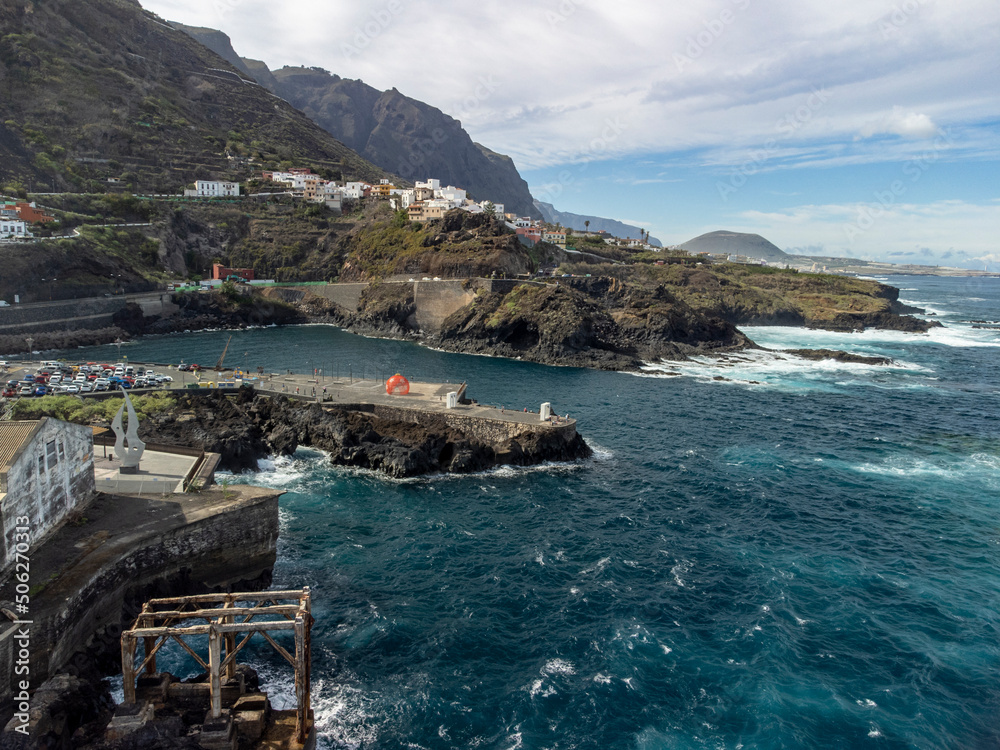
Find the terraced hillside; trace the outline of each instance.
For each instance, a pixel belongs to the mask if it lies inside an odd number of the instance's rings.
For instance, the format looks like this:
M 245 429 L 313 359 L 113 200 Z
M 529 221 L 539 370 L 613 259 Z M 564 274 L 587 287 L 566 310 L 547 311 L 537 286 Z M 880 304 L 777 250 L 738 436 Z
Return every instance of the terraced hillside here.
M 132 0 L 88 0 L 84 2 L 5 0 L 0 5 L 0 180 L 11 189 L 102 192 L 111 186 L 131 186 L 135 192 L 173 192 L 196 179 L 246 178 L 250 171 L 286 163 L 308 165 L 327 176 L 376 180 L 386 175 L 293 108 L 184 33 L 173 28 Z

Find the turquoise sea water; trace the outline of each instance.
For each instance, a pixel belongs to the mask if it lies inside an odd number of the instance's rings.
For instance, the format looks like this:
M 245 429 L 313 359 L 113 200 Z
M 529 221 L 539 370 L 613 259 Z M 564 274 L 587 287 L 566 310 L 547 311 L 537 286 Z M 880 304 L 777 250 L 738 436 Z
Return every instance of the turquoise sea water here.
M 304 451 L 237 480 L 283 488 L 277 587 L 311 586 L 314 593 L 313 679 L 321 748 L 990 748 L 1000 744 L 1000 331 L 973 327 L 972 320 L 1000 321 L 1000 279 L 893 278 L 904 300 L 924 306 L 946 325 L 926 335 L 879 332 L 844 334 L 781 328 L 746 328 L 752 339 L 768 347 L 827 347 L 894 357 L 891 367 L 798 362 L 767 351 L 679 365 L 654 363 L 642 374 L 605 373 L 435 352 L 407 343 L 360 338 L 323 326 L 235 333 L 229 362 L 278 368 L 400 371 L 417 379 L 468 381 L 472 397 L 518 409 L 547 401 L 576 418 L 596 457 L 576 464 L 400 482 L 329 466 L 320 453 Z M 217 331 L 149 339 L 122 348 L 132 360 L 215 362 L 229 334 Z M 292 704 L 291 674 L 279 657 L 260 647 L 251 656 L 280 703 Z M 113 346 L 65 354 L 107 359 Z

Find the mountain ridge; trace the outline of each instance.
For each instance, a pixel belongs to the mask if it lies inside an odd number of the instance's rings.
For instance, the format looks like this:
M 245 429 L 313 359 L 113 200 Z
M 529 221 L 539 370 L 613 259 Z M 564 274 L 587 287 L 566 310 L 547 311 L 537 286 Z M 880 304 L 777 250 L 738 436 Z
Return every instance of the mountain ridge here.
M 605 231 L 614 236 L 625 239 L 640 239 L 644 231 L 639 227 L 616 220 L 602 217 L 577 214 L 570 212 L 559 211 L 551 204 L 536 200 L 535 204 L 547 222 L 560 224 L 565 227 L 578 231 Z M 662 247 L 661 241 L 654 237 L 649 237 L 649 243 L 656 247 Z M 584 223 L 589 221 L 589 226 Z

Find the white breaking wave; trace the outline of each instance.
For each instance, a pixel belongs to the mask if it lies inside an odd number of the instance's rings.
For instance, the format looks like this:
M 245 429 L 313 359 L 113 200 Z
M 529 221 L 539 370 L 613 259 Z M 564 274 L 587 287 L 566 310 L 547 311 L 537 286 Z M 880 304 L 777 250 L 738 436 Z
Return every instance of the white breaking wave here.
M 975 329 L 968 325 L 950 323 L 946 326 L 931 328 L 927 334 L 871 329 L 859 332 L 843 332 L 775 326 L 744 327 L 740 329 L 757 343 L 772 349 L 825 348 L 840 350 L 860 354 L 891 356 L 892 352 L 885 352 L 886 347 L 894 351 L 931 344 L 952 347 L 1000 347 L 1000 331 L 988 329 Z
M 857 464 L 849 467 L 860 473 L 888 476 L 918 478 L 928 476 L 938 477 L 954 482 L 967 482 L 974 479 L 982 480 L 989 488 L 1000 489 L 1000 456 L 984 453 L 974 453 L 956 462 L 949 461 L 940 463 L 930 460 L 902 454 L 888 457 L 882 461 Z
M 831 384 L 831 378 L 841 378 L 845 376 L 862 377 L 892 373 L 929 373 L 928 369 L 910 362 L 895 361 L 887 365 L 839 362 L 833 359 L 814 361 L 776 351 L 749 350 L 741 353 L 714 357 L 694 357 L 687 361 L 663 361 L 644 365 L 640 372 L 632 374 L 644 377 L 666 378 L 680 376 L 726 384 L 762 386 L 781 385 L 808 389 Z M 800 348 L 797 343 L 789 342 L 780 348 Z M 808 348 L 842 348 L 835 345 L 828 347 L 813 346 Z

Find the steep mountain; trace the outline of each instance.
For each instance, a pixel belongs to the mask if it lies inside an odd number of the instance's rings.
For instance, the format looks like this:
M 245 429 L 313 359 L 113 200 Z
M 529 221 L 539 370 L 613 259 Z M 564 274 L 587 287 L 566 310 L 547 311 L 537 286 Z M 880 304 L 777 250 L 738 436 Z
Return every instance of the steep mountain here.
M 264 62 L 238 57 L 227 34 L 217 30 L 172 23 L 174 27 L 185 32 L 270 90 L 301 110 L 335 137 L 379 166 L 410 181 L 434 178 L 466 189 L 472 198 L 503 203 L 507 211 L 540 218 L 526 183 L 520 176 L 512 160 L 472 141 L 459 122 L 436 108 L 406 96 L 395 89 L 381 92 L 359 80 L 344 79 L 319 68 L 288 67 L 271 72 Z
M 534 204 L 547 222 L 560 224 L 565 227 L 580 231 L 605 231 L 616 237 L 623 238 L 640 239 L 643 230 L 638 227 L 615 220 L 595 216 L 591 216 L 559 211 L 551 204 L 535 200 Z M 656 237 L 649 237 L 649 243 L 660 248 L 662 244 Z M 589 222 L 589 226 L 584 222 Z
M 278 83 L 277 92 L 336 137 L 376 164 L 407 179 L 419 180 L 433 177 L 467 189 L 472 198 L 503 203 L 508 211 L 537 216 L 527 184 L 520 176 L 511 160 L 474 143 L 458 121 L 436 108 L 406 96 L 394 89 L 382 93 L 360 81 L 341 78 L 318 69 L 286 67 L 272 72 Z
M 284 161 L 300 162 L 325 172 L 372 181 L 387 174 L 357 155 L 287 103 L 253 82 L 242 71 L 131 0 L 90 0 L 83 2 L 4 0 L 0 5 L 0 178 L 6 185 L 71 190 L 105 191 L 111 177 L 141 192 L 173 192 L 196 179 L 245 177 L 249 171 Z
M 792 257 L 758 234 L 750 234 L 721 230 L 704 234 L 683 243 L 679 247 L 693 254 L 704 252 L 715 254 L 723 254 L 742 255 L 747 257 L 760 259 L 770 262 L 788 262 Z
M 248 76 L 253 76 L 250 70 L 233 48 L 230 37 L 222 31 L 205 27 L 193 27 L 178 22 L 170 21 L 169 24 L 176 29 L 185 33 L 198 41 L 206 47 L 217 54 L 233 66 Z
M 248 76 L 253 79 L 273 93 L 277 93 L 277 82 L 264 62 L 248 58 L 241 58 L 233 47 L 230 37 L 222 31 L 205 27 L 195 27 L 171 21 L 170 25 L 190 36 L 221 57 Z

